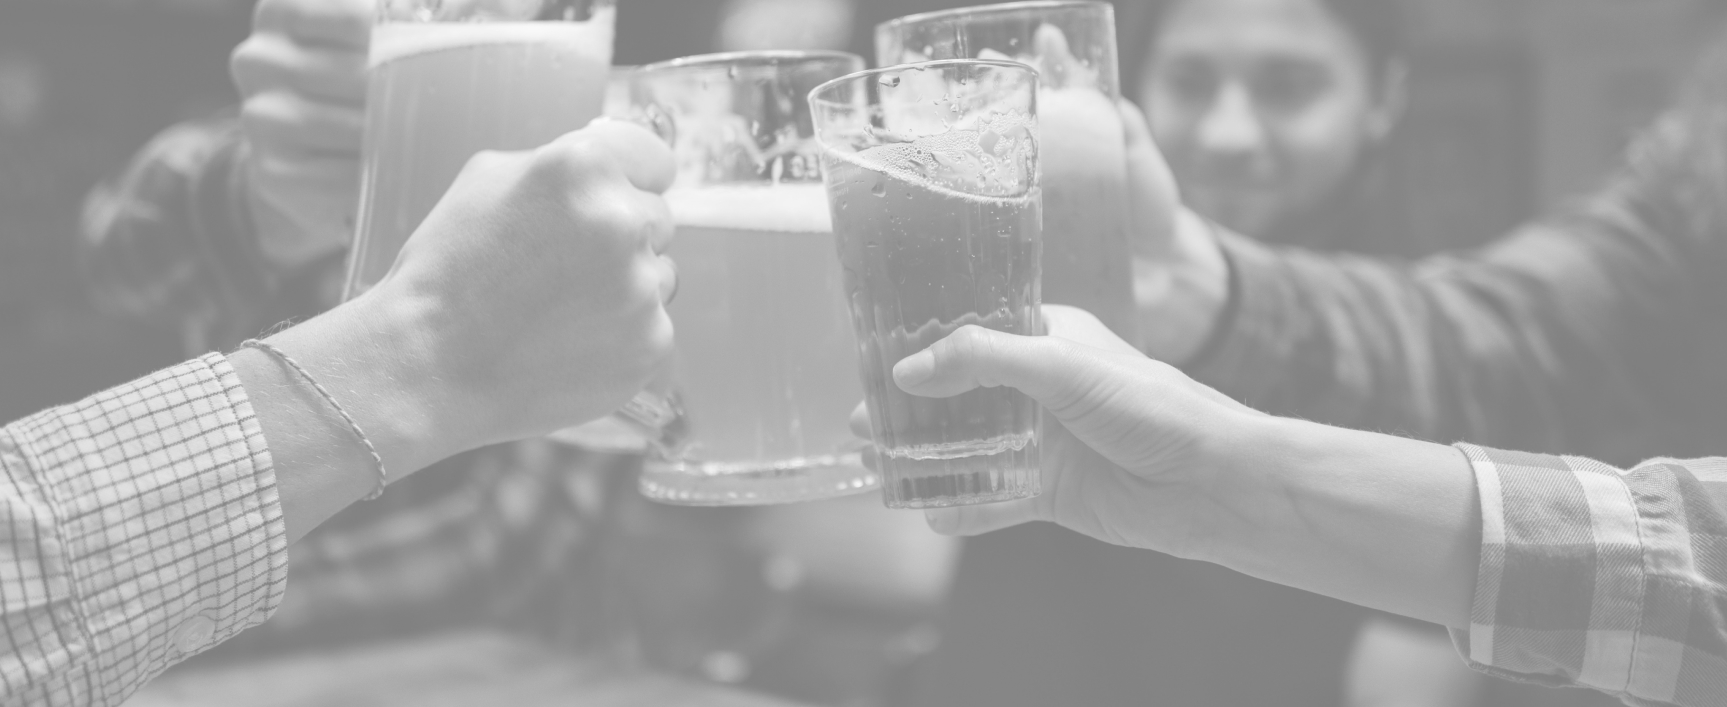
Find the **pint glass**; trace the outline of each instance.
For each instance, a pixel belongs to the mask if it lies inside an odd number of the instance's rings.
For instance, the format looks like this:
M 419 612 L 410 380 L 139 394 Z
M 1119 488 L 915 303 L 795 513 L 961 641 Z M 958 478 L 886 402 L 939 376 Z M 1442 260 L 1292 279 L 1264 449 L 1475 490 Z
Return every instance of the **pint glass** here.
M 344 298 L 349 300 L 377 283 L 388 272 L 403 245 L 473 155 L 483 150 L 519 150 L 539 147 L 599 116 L 611 57 L 615 8 L 613 0 L 473 0 L 465 3 L 440 0 L 380 0 L 370 48 L 370 76 L 358 229 L 344 288 Z
M 984 57 L 1021 61 L 1039 69 L 1042 90 L 1038 102 L 1040 134 L 1044 142 L 1042 170 L 1045 208 L 1044 301 L 1075 306 L 1091 311 L 1126 341 L 1137 342 L 1132 288 L 1131 231 L 1124 133 L 1115 104 L 1120 95 L 1113 5 L 1107 2 L 1042 1 L 980 6 L 908 16 L 879 25 L 875 33 L 877 60 L 883 66 L 920 61 Z
M 807 102 L 808 92 L 819 83 L 864 68 L 861 57 L 835 52 L 748 52 L 693 57 L 638 68 L 631 78 L 631 118 L 648 125 L 672 144 L 678 161 L 678 177 L 665 196 L 678 231 L 669 252 L 678 265 L 680 293 L 667 307 L 677 334 L 674 379 L 684 416 L 679 438 L 655 444 L 641 476 L 640 491 L 651 499 L 687 505 L 751 505 L 827 498 L 875 489 L 877 477 L 860 463 L 861 442 L 849 431 L 849 415 L 862 393 L 856 373 L 857 361 Z
M 895 364 L 969 324 L 1021 335 L 1041 334 L 1042 203 L 1038 184 L 1037 75 L 1030 67 L 1013 62 L 950 60 L 878 69 L 838 79 L 817 88 L 810 98 L 826 168 L 825 178 L 873 430 L 876 462 L 889 508 L 923 508 L 1002 501 L 1033 496 L 1039 492 L 1040 410 L 1029 397 L 1011 388 L 983 388 L 941 400 L 902 393 L 891 377 Z
M 471 157 L 484 150 L 523 150 L 539 147 L 599 116 L 606 95 L 615 15 L 615 0 L 380 0 L 370 48 L 370 71 L 359 220 L 344 287 L 344 300 L 358 296 L 385 276 L 401 249 Z M 604 441 L 603 448 L 627 449 L 676 419 L 675 406 L 659 395 L 643 392 L 614 417 L 568 433 Z

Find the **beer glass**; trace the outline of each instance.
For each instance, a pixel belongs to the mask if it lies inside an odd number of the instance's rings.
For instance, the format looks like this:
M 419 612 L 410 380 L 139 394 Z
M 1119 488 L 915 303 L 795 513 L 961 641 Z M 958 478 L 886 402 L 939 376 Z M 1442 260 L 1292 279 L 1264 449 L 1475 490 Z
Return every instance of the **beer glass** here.
M 878 69 L 841 78 L 816 88 L 810 99 L 826 169 L 825 178 L 874 435 L 875 455 L 887 507 L 922 508 L 1005 501 L 1039 493 L 1040 414 L 1033 400 L 1013 388 L 982 388 L 943 400 L 904 394 L 891 378 L 894 365 L 969 324 L 1025 336 L 1041 334 L 1042 202 L 1038 184 L 1037 73 L 1025 64 L 998 61 L 948 60 Z
M 351 299 L 377 283 L 387 273 L 404 243 L 450 186 L 466 162 L 479 151 L 532 149 L 582 126 L 600 114 L 611 56 L 615 8 L 613 0 L 380 0 L 371 42 L 367 122 L 363 142 L 363 174 L 358 230 L 344 288 L 344 299 Z
M 1131 259 L 1132 243 L 1124 133 L 1115 104 L 1120 95 L 1113 5 L 1107 2 L 1039 1 L 973 7 L 908 16 L 878 25 L 875 32 L 877 63 L 882 66 L 931 60 L 978 58 L 1010 59 L 1035 66 L 1040 72 L 1039 121 L 1044 147 L 1042 161 L 1045 217 L 1044 301 L 1086 308 L 1127 341 L 1136 342 Z
M 677 333 L 674 380 L 683 415 L 678 437 L 655 444 L 640 479 L 641 493 L 655 500 L 688 505 L 751 505 L 820 499 L 875 489 L 877 477 L 860 463 L 861 444 L 849 430 L 849 414 L 862 394 L 856 375 L 856 357 L 807 102 L 808 92 L 819 83 L 864 68 L 860 56 L 835 52 L 746 52 L 693 57 L 640 67 L 631 76 L 631 117 L 649 126 L 673 145 L 678 162 L 678 177 L 665 196 L 678 231 L 669 252 L 678 265 L 680 293 L 667 307 Z
M 541 146 L 599 116 L 606 92 L 615 14 L 615 0 L 379 0 L 370 48 L 370 70 L 358 228 L 348 263 L 343 299 L 355 298 L 383 278 L 406 242 L 472 156 L 483 150 L 523 150 Z M 638 439 L 676 421 L 674 403 L 650 392 L 634 398 L 615 418 L 594 423 L 608 446 L 628 448 L 632 433 Z

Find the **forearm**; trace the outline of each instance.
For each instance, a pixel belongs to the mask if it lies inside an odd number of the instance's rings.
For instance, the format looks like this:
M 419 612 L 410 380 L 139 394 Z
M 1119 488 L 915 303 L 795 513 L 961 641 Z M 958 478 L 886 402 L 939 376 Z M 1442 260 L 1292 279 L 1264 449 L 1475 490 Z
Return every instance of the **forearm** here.
M 1264 418 L 1248 422 L 1227 434 L 1214 475 L 1212 495 L 1225 509 L 1217 519 L 1210 559 L 1250 575 L 1378 609 L 1449 626 L 1466 626 L 1480 551 L 1480 520 L 1472 473 L 1465 456 L 1450 447 L 1372 433 L 1353 431 L 1282 418 Z

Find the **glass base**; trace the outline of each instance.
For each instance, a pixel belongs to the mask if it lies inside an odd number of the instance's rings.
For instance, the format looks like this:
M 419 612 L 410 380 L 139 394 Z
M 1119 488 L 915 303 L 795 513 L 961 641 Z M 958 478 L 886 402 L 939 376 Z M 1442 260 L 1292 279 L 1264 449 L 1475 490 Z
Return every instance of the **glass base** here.
M 1037 496 L 1041 491 L 1038 445 L 1029 438 L 1011 440 L 1014 444 L 974 443 L 957 453 L 950 449 L 944 454 L 920 453 L 928 450 L 913 450 L 878 455 L 878 460 L 886 460 L 882 467 L 884 504 L 891 509 L 924 509 L 1003 502 Z
M 640 476 L 639 489 L 643 496 L 661 503 L 694 506 L 755 506 L 821 500 L 863 493 L 880 488 L 880 477 L 862 464 L 859 453 L 789 460 L 766 464 L 706 463 L 648 459 Z

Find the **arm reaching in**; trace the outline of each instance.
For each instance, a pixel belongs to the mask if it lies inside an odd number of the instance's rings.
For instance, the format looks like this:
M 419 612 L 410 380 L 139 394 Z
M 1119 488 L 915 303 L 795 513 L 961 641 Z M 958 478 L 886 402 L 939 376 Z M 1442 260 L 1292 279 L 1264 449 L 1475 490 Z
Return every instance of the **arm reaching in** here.
M 375 487 L 378 471 L 347 425 L 306 382 L 274 358 L 248 348 L 230 356 L 212 354 L 68 406 L 52 409 L 0 429 L 0 515 L 10 532 L 0 536 L 0 624 L 14 640 L 0 655 L 0 703 L 29 705 L 115 705 L 160 671 L 267 619 L 282 599 L 288 545 Z M 605 414 L 635 393 L 670 351 L 671 327 L 662 305 L 676 285 L 665 249 L 673 229 L 659 195 L 673 179 L 673 159 L 662 142 L 638 126 L 600 121 L 533 152 L 478 155 L 408 243 L 389 276 L 362 297 L 269 339 L 323 385 L 375 445 L 391 482 L 465 449 L 541 434 Z
M 1454 628 L 1452 636 L 1473 666 L 1505 677 L 1604 690 L 1639 704 L 1718 705 L 1719 693 L 1711 689 L 1727 643 L 1727 619 L 1719 612 L 1727 571 L 1720 547 L 1727 529 L 1727 462 L 1657 460 L 1623 471 L 1585 459 L 1503 452 L 1465 445 L 1451 447 L 1265 415 L 1246 408 L 1158 362 L 1134 354 L 1082 314 L 1048 307 L 1049 337 L 1019 337 L 970 326 L 895 366 L 895 382 L 911 394 L 942 398 L 985 386 L 1011 386 L 1038 400 L 1056 424 L 1046 425 L 1044 495 L 1033 499 L 928 512 L 931 527 L 948 534 L 976 534 L 1032 520 L 1048 520 L 1104 541 L 1217 563 L 1257 577 Z

